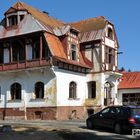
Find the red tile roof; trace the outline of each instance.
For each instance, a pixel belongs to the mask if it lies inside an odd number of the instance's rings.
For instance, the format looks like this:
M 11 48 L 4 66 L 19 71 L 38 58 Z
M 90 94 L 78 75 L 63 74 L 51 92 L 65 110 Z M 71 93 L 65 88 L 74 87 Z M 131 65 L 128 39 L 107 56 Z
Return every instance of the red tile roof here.
M 48 43 L 48 45 L 52 55 L 55 56 L 60 57 L 66 59 L 67 59 L 67 57 L 64 51 L 64 48 L 60 40 L 59 39 L 59 38 L 52 34 L 50 34 L 46 32 L 45 34 L 44 32 L 44 35 L 46 39 L 46 40 Z
M 44 35 L 46 39 L 46 40 L 48 43 L 48 45 L 52 55 L 53 55 L 53 57 L 60 61 L 71 64 L 87 68 L 91 68 L 92 66 L 92 64 L 85 59 L 87 58 L 83 58 L 82 54 L 83 53 L 79 52 L 79 62 L 71 60 L 69 60 L 64 52 L 64 47 L 60 40 L 59 39 L 59 38 L 52 34 L 46 32 L 45 34 L 44 32 Z
M 119 84 L 118 88 L 121 89 L 133 89 L 140 88 L 140 72 L 124 72 L 121 74 L 123 74 L 122 76 L 122 80 Z

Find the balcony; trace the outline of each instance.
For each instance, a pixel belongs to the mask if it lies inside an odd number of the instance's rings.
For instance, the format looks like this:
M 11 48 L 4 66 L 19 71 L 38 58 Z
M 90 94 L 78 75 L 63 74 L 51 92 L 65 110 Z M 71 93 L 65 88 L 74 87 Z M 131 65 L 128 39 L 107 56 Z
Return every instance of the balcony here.
M 43 59 L 39 60 L 41 59 L 28 60 L 17 62 L 8 63 L 4 64 L 0 64 L 0 72 L 5 71 L 9 71 L 23 69 L 32 68 L 46 66 L 50 66 L 51 64 L 51 62 L 49 58 L 47 59 Z

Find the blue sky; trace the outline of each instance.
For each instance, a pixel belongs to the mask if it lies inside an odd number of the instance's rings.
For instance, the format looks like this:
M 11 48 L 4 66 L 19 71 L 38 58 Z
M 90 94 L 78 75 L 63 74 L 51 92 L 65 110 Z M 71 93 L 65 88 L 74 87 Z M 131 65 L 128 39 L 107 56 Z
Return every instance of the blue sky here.
M 140 71 L 140 0 L 23 0 L 21 1 L 32 6 L 42 11 L 47 11 L 52 16 L 66 22 L 70 22 L 77 21 L 93 17 L 102 16 L 106 17 L 107 19 L 113 23 L 115 27 L 118 40 L 120 46 L 119 51 L 123 52 L 124 53 L 119 55 L 119 68 L 124 67 L 127 71 L 129 68 L 133 71 Z M 4 12 L 18 0 L 5 0 L 1 2 L 0 7 L 0 21 L 4 16 Z

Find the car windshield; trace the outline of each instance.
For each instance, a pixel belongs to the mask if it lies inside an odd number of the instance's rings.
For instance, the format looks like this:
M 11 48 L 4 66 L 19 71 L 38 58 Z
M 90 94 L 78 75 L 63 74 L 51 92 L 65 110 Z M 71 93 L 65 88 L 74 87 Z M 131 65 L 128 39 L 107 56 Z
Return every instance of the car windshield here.
M 140 108 L 132 108 L 131 110 L 133 115 L 140 115 Z

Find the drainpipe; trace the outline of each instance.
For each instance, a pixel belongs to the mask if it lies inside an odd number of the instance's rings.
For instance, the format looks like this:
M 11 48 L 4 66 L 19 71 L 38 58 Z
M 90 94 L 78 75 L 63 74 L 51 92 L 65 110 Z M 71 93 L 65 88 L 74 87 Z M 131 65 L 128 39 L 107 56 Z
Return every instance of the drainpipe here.
M 3 120 L 5 120 L 6 114 L 7 102 L 7 93 L 5 93 L 4 100 L 4 107 L 3 116 Z
M 27 119 L 27 114 L 26 103 L 25 99 L 26 99 L 25 95 L 27 94 L 24 94 L 24 100 L 23 98 L 24 104 L 24 117 L 26 121 Z

